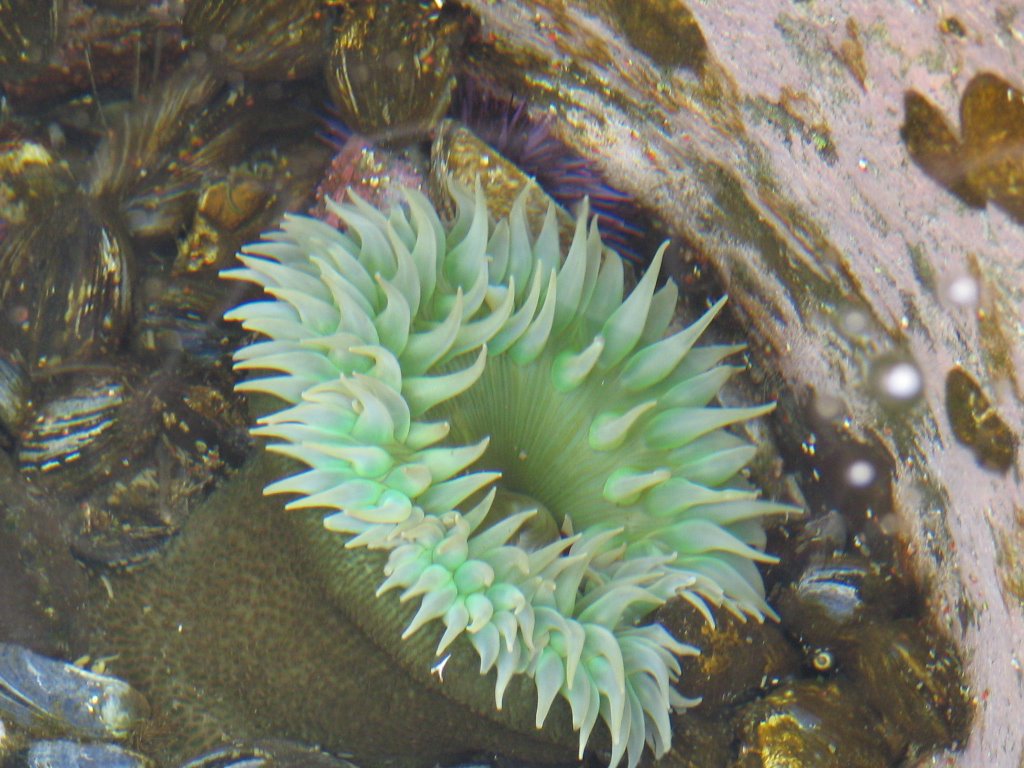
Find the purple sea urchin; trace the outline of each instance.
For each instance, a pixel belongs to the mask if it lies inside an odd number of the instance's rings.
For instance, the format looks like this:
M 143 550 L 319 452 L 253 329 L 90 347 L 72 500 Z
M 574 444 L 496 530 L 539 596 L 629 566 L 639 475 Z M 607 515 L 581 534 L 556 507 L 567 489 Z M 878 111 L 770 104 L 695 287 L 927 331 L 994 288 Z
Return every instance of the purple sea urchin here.
M 608 184 L 592 162 L 573 151 L 553 134 L 549 120 L 532 118 L 527 112 L 526 103 L 512 98 L 500 98 L 483 85 L 469 78 L 460 90 L 457 113 L 461 121 L 482 140 L 532 178 L 559 204 L 572 211 L 585 198 L 589 198 L 590 209 L 597 221 L 603 241 L 631 261 L 640 263 L 644 261 L 638 251 L 647 232 L 635 224 L 640 213 L 630 195 Z
M 709 605 L 759 619 L 770 613 L 755 562 L 766 561 L 762 517 L 792 508 L 760 500 L 737 476 L 754 449 L 723 429 L 772 409 L 707 407 L 735 368 L 719 363 L 737 348 L 693 346 L 722 305 L 721 300 L 694 324 L 668 336 L 678 294 L 672 281 L 654 291 L 664 248 L 631 294 L 624 298 L 623 262 L 606 248 L 584 204 L 569 251 L 561 255 L 553 208 L 536 236 L 529 229 L 521 199 L 507 220 L 490 222 L 483 194 L 453 187 L 458 213 L 450 227 L 443 224 L 425 196 L 413 191 L 386 216 L 359 199 L 332 207 L 345 232 L 308 217 L 288 217 L 280 230 L 244 250 L 241 268 L 226 275 L 261 285 L 269 298 L 240 306 L 227 316 L 266 338 L 237 352 L 238 369 L 271 372 L 238 385 L 245 391 L 270 393 L 290 405 L 262 419 L 255 433 L 274 440 L 270 448 L 308 465 L 308 470 L 270 485 L 266 492 L 298 494 L 288 508 L 327 508 L 324 526 L 347 537 L 347 548 L 366 547 L 390 553 L 377 595 L 420 605 L 404 636 L 437 626 L 439 657 L 468 640 L 479 656 L 481 672 L 496 669 L 496 707 L 511 677 L 524 674 L 537 685 L 536 727 L 559 697 L 567 702 L 582 754 L 599 719 L 609 730 L 613 766 L 625 755 L 634 767 L 647 743 L 659 756 L 671 745 L 670 708 L 692 704 L 673 689 L 681 656 L 696 652 L 644 617 L 668 599 L 681 595 L 710 616 Z

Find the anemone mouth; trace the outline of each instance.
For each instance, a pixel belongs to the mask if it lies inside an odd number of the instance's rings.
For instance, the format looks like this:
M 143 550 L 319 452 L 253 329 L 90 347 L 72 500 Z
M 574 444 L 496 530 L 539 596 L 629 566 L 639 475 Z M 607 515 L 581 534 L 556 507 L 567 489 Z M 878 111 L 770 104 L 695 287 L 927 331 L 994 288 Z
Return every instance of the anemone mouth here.
M 244 267 L 224 274 L 261 285 L 268 299 L 236 307 L 227 316 L 266 338 L 236 353 L 236 368 L 270 373 L 241 383 L 238 389 L 275 394 L 289 406 L 262 419 L 255 433 L 273 440 L 269 447 L 310 467 L 265 489 L 298 495 L 288 508 L 325 508 L 324 527 L 348 538 L 345 545 L 389 552 L 378 595 L 400 589 L 400 599 L 420 605 L 403 637 L 435 623 L 443 628 L 437 655 L 464 636 L 479 654 L 481 674 L 496 669 L 496 707 L 513 675 L 525 675 L 536 683 L 538 729 L 557 697 L 567 701 L 582 754 L 598 721 L 610 732 L 611 763 L 637 764 L 646 743 L 660 756 L 671 744 L 669 709 L 693 704 L 673 689 L 682 655 L 696 653 L 644 617 L 674 595 L 688 599 L 711 619 L 709 605 L 759 619 L 770 613 L 755 562 L 766 561 L 762 518 L 793 508 L 760 500 L 738 475 L 754 450 L 724 429 L 771 409 L 708 407 L 734 368 L 720 363 L 738 348 L 695 345 L 722 305 L 721 300 L 693 325 L 669 334 L 678 294 L 672 282 L 655 291 L 663 248 L 631 294 L 625 297 L 622 261 L 604 246 L 584 204 L 568 252 L 561 254 L 554 209 L 536 234 L 530 230 L 522 196 L 506 221 L 490 222 L 483 193 L 451 185 L 458 214 L 446 226 L 420 192 L 405 191 L 406 204 L 384 215 L 353 195 L 351 203 L 327 205 L 345 226 L 343 232 L 306 217 L 287 217 L 281 228 L 239 255 Z

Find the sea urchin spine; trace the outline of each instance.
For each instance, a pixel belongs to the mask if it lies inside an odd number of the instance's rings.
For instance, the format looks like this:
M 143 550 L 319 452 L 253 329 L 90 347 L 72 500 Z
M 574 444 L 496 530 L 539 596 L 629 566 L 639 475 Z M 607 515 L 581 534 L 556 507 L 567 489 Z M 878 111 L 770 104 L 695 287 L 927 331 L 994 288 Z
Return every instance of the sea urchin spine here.
M 295 458 L 310 469 L 270 485 L 266 492 L 298 494 L 287 508 L 325 508 L 324 526 L 347 537 L 347 545 L 390 552 L 378 595 L 401 589 L 400 600 L 419 603 L 406 635 L 437 625 L 439 657 L 464 637 L 479 653 L 481 673 L 496 670 L 496 706 L 513 675 L 526 675 L 536 683 L 538 728 L 559 696 L 568 703 L 582 754 L 599 718 L 610 732 L 612 766 L 624 756 L 635 767 L 647 742 L 658 756 L 671 746 L 670 709 L 693 704 L 674 690 L 681 656 L 696 652 L 644 617 L 673 596 L 683 596 L 711 618 L 710 605 L 759 620 L 770 613 L 755 562 L 766 562 L 762 517 L 792 508 L 760 500 L 738 475 L 755 450 L 723 428 L 772 409 L 707 407 L 735 368 L 719 364 L 737 347 L 693 345 L 722 306 L 720 301 L 690 327 L 667 336 L 678 296 L 672 281 L 655 291 L 664 248 L 632 292 L 624 298 L 623 263 L 601 240 L 584 204 L 570 247 L 562 257 L 554 209 L 534 236 L 519 200 L 508 219 L 491 223 L 483 195 L 453 185 L 458 215 L 447 227 L 422 193 L 405 191 L 405 204 L 385 215 L 354 196 L 349 204 L 328 204 L 346 230 L 297 215 L 239 256 L 244 266 L 225 274 L 262 286 L 268 298 L 240 306 L 227 315 L 265 338 L 236 353 L 236 368 L 270 373 L 241 383 L 238 389 L 272 394 L 290 405 L 262 419 L 255 433 L 273 440 L 270 449 Z

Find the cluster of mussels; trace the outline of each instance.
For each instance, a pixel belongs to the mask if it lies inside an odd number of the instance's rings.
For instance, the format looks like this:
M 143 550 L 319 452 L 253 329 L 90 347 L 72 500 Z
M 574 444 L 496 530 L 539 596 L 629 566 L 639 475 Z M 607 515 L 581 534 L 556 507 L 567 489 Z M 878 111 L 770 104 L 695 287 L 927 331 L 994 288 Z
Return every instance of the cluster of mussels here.
M 0 763 L 63 766 L 84 764 L 150 765 L 148 757 L 103 742 L 138 742 L 149 708 L 140 695 L 115 678 L 40 656 L 22 645 L 57 656 L 73 648 L 78 615 L 110 573 L 148 567 L 219 478 L 250 455 L 245 404 L 234 396 L 229 354 L 243 341 L 220 317 L 240 300 L 238 285 L 216 279 L 242 245 L 273 226 L 285 211 L 308 210 L 331 222 L 326 200 L 352 190 L 385 208 L 399 185 L 427 189 L 443 209 L 447 178 L 483 183 L 494 217 L 504 217 L 525 189 L 528 210 L 542 216 L 552 198 L 567 210 L 586 194 L 606 241 L 634 262 L 654 236 L 642 212 L 515 102 L 499 95 L 502 73 L 462 72 L 466 47 L 486 46 L 471 17 L 451 3 L 308 0 L 103 0 L 0 0 L 0 461 L 0 581 L 23 586 L 0 596 L 0 698 Z M 774 534 L 785 564 L 768 575 L 781 624 L 720 619 L 715 629 L 681 602 L 665 606 L 658 618 L 681 640 L 703 649 L 699 661 L 685 664 L 680 687 L 704 703 L 673 720 L 676 747 L 662 760 L 678 766 L 895 766 L 965 738 L 969 717 L 955 655 L 929 641 L 892 557 L 848 545 L 845 522 L 830 514 Z M 345 765 L 335 758 L 280 741 L 209 752 L 186 765 Z

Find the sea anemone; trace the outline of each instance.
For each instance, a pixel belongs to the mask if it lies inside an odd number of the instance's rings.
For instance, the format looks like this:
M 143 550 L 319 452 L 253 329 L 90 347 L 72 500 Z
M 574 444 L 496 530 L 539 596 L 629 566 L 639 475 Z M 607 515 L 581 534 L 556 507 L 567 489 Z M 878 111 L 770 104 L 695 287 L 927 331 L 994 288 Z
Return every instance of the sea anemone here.
M 496 708 L 514 675 L 534 681 L 538 729 L 559 697 L 567 703 L 582 755 L 600 720 L 608 730 L 611 763 L 637 764 L 646 742 L 658 756 L 671 746 L 670 710 L 693 704 L 674 689 L 681 657 L 697 653 L 646 617 L 667 599 L 683 597 L 712 619 L 711 607 L 758 620 L 771 613 L 755 563 L 772 561 L 764 552 L 763 516 L 792 510 L 764 500 L 738 476 L 755 449 L 723 428 L 768 412 L 773 406 L 730 408 L 707 406 L 737 368 L 720 363 L 740 347 L 694 345 L 725 302 L 720 300 L 693 324 L 671 334 L 678 292 L 671 280 L 655 291 L 664 246 L 627 298 L 622 259 L 605 247 L 584 203 L 567 254 L 562 255 L 553 207 L 537 234 L 530 231 L 521 197 L 506 220 L 491 222 L 480 186 L 473 192 L 453 184 L 455 221 L 444 224 L 424 194 L 405 189 L 404 203 L 385 215 L 353 194 L 348 204 L 327 203 L 345 231 L 308 217 L 287 216 L 280 229 L 245 249 L 230 277 L 261 285 L 267 297 L 232 309 L 228 316 L 264 338 L 236 352 L 236 368 L 269 373 L 240 383 L 239 390 L 275 395 L 289 405 L 261 418 L 255 434 L 273 440 L 269 448 L 309 467 L 269 486 L 265 492 L 298 495 L 286 507 L 326 509 L 323 526 L 346 538 L 346 547 L 387 551 L 377 598 L 419 606 L 403 634 L 437 632 L 437 657 L 476 650 L 482 674 L 494 669 Z

